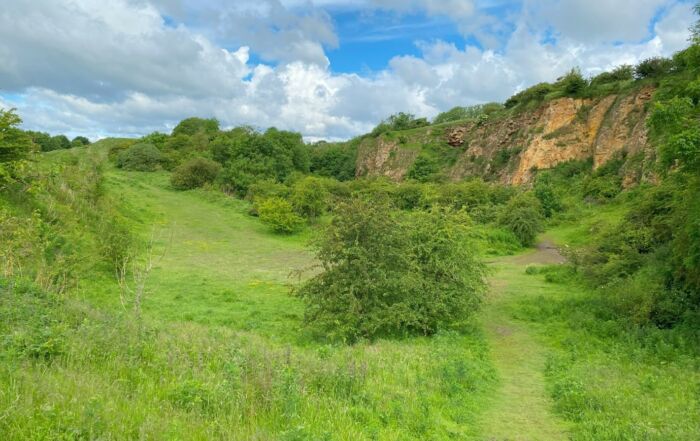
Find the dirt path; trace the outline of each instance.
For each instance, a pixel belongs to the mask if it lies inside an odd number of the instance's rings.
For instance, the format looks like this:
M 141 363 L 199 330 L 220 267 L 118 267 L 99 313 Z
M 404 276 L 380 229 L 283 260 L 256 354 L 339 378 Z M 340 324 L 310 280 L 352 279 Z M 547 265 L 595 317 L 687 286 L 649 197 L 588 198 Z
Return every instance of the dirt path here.
M 525 323 L 513 319 L 510 308 L 515 300 L 527 296 L 536 296 L 540 291 L 537 286 L 542 283 L 538 278 L 527 277 L 525 267 L 529 264 L 552 264 L 561 263 L 565 260 L 552 244 L 545 241 L 534 251 L 518 256 L 500 259 L 492 263 L 494 271 L 490 296 L 483 311 L 484 328 L 491 348 L 493 360 L 500 377 L 500 385 L 494 396 L 491 406 L 482 419 L 483 435 L 482 440 L 495 441 L 543 441 L 567 439 L 565 426 L 551 411 L 551 403 L 545 387 L 544 371 L 546 356 L 545 350 Z

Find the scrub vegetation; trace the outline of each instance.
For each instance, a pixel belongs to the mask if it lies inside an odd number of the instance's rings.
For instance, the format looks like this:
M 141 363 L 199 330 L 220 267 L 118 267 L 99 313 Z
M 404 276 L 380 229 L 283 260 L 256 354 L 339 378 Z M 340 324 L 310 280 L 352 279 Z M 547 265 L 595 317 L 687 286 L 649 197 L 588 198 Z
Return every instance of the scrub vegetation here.
M 520 188 L 473 179 L 454 183 L 438 173 L 440 150 L 430 149 L 401 183 L 381 178 L 356 178 L 357 150 L 363 137 L 343 143 L 305 144 L 300 134 L 276 129 L 221 128 L 217 120 L 195 117 L 184 120 L 169 134 L 153 133 L 138 139 L 75 140 L 20 130 L 21 119 L 13 109 L 0 112 L 0 438 L 40 440 L 125 439 L 360 440 L 700 440 L 700 73 L 700 49 L 697 36 L 690 46 L 669 59 L 651 59 L 585 79 L 576 68 L 555 82 L 532 86 L 501 104 L 456 108 L 437 117 L 433 125 L 466 121 L 477 124 L 504 114 L 531 110 L 550 98 L 598 96 L 646 84 L 655 85 L 647 126 L 653 152 L 653 178 L 631 187 L 623 185 L 630 158 L 616 157 L 594 170 L 592 161 L 573 161 L 536 172 L 532 185 Z M 406 112 L 388 118 L 366 137 L 405 136 L 432 123 Z

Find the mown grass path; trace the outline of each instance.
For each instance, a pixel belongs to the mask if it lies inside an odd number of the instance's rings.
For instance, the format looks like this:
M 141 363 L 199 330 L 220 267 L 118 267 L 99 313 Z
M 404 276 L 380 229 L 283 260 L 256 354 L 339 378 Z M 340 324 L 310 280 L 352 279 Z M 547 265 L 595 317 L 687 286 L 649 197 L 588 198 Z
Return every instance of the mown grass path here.
M 484 327 L 494 363 L 500 378 L 499 387 L 495 390 L 489 410 L 482 416 L 482 440 L 495 441 L 546 441 L 567 439 L 565 425 L 552 412 L 552 405 L 546 390 L 544 374 L 546 350 L 528 324 L 512 318 L 511 305 L 524 296 L 535 296 L 540 294 L 542 281 L 537 278 L 528 277 L 525 273 L 527 264 L 550 264 L 560 262 L 562 258 L 552 247 L 544 243 L 534 252 L 518 256 L 499 259 L 492 264 L 491 292 L 482 313 Z

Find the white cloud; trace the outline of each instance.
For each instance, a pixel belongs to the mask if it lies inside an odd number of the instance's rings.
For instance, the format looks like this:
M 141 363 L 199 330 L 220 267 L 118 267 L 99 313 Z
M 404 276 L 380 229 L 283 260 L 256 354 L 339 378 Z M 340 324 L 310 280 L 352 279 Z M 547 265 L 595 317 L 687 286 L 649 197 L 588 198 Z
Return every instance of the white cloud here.
M 551 81 L 575 65 L 591 76 L 621 63 L 633 64 L 646 57 L 669 54 L 684 47 L 693 18 L 688 4 L 643 0 L 634 12 L 640 22 L 623 21 L 618 30 L 596 12 L 580 9 L 578 0 L 568 2 L 582 15 L 578 18 L 601 35 L 584 35 L 569 14 L 560 15 L 562 2 L 548 0 L 552 10 L 544 15 L 540 2 L 524 5 L 521 14 L 508 25 L 515 28 L 498 50 L 484 50 L 437 41 L 419 43 L 421 56 L 396 55 L 385 70 L 370 75 L 334 74 L 327 64 L 324 49 L 336 41 L 330 18 L 316 7 L 321 3 L 352 7 L 352 0 L 326 0 L 310 6 L 301 0 L 238 2 L 233 6 L 220 0 L 209 0 L 199 10 L 203 16 L 190 26 L 166 24 L 161 15 L 191 14 L 192 5 L 175 0 L 160 0 L 154 5 L 145 0 L 65 0 L 60 4 L 52 0 L 6 0 L 0 15 L 0 90 L 0 107 L 18 106 L 28 128 L 93 136 L 144 134 L 154 130 L 169 131 L 178 120 L 193 115 L 218 117 L 224 126 L 245 124 L 301 131 L 308 139 L 350 137 L 370 130 L 379 120 L 401 110 L 428 117 L 453 106 L 505 99 L 515 91 L 541 81 Z M 407 11 L 422 7 L 430 14 L 458 14 L 475 18 L 465 25 L 484 27 L 483 15 L 477 11 L 483 3 L 462 2 L 373 0 L 373 4 Z M 556 33 L 557 42 L 543 42 L 548 23 L 568 31 Z M 251 64 L 250 53 L 263 53 L 279 65 Z M 651 20 L 661 3 L 666 6 L 647 39 Z M 618 10 L 601 4 L 605 11 L 616 15 Z M 618 8 L 629 4 L 627 0 L 617 0 Z

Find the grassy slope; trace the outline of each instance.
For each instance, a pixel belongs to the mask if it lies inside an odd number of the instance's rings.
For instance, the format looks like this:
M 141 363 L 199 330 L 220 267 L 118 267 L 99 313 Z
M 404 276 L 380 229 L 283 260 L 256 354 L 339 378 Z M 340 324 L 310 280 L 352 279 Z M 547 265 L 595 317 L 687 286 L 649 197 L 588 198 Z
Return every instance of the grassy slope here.
M 311 262 L 302 237 L 276 237 L 247 213 L 245 204 L 205 192 L 178 193 L 168 188 L 166 175 L 108 171 L 107 191 L 122 198 L 121 208 L 134 222 L 134 228 L 147 238 L 155 226 L 159 232 L 156 250 L 169 249 L 149 280 L 145 304 L 146 326 L 141 332 L 129 309 L 121 308 L 116 285 L 107 272 L 96 272 L 83 280 L 79 291 L 64 301 L 0 285 L 0 312 L 11 332 L 2 346 L 0 369 L 0 432 L 4 439 L 180 439 L 343 440 L 465 439 L 478 433 L 477 420 L 484 399 L 496 381 L 480 330 L 471 328 L 462 333 L 446 333 L 432 339 L 419 338 L 344 346 L 326 345 L 306 338 L 301 328 L 301 304 L 287 294 L 288 272 Z
M 542 275 L 525 275 L 526 258 L 498 260 L 494 277 L 494 294 L 483 315 L 486 338 L 475 328 L 461 334 L 447 333 L 432 339 L 419 338 L 346 347 L 325 345 L 307 338 L 301 329 L 301 304 L 287 295 L 288 271 L 311 262 L 303 246 L 306 237 L 276 237 L 246 213 L 247 205 L 210 192 L 174 192 L 168 188 L 166 174 L 108 172 L 108 192 L 122 197 L 121 207 L 144 237 L 158 230 L 157 249 L 169 249 L 151 277 L 145 305 L 148 327 L 139 333 L 129 311 L 120 309 L 116 285 L 107 272 L 95 272 L 67 302 L 56 302 L 0 287 L 0 311 L 12 330 L 1 347 L 11 348 L 0 354 L 0 432 L 4 439 L 115 439 L 402 440 L 406 439 L 561 440 L 566 430 L 575 440 L 684 440 L 700 438 L 698 361 L 679 353 L 663 339 L 640 340 L 619 332 L 584 309 L 591 293 L 570 283 L 548 284 Z M 619 218 L 620 208 L 612 206 L 583 212 L 584 223 L 564 223 L 549 235 L 560 243 L 583 244 L 588 230 Z

